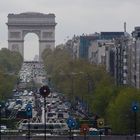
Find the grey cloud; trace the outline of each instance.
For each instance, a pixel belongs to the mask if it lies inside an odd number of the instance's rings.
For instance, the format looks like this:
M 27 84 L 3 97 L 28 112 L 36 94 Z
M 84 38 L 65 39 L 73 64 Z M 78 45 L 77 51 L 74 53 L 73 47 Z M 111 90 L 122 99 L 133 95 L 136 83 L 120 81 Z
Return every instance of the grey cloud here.
M 64 42 L 64 38 L 65 40 L 67 35 L 71 37 L 73 34 L 92 33 L 96 31 L 100 32 L 101 31 L 105 30 L 106 31 L 112 31 L 123 30 L 123 22 L 126 21 L 128 26 L 127 27 L 127 28 L 130 33 L 133 29 L 135 25 L 140 25 L 140 20 L 138 17 L 138 15 L 140 7 L 140 0 L 3 0 L 5 1 L 0 0 L 1 1 L 0 8 L 0 45 L 5 46 L 7 46 L 7 28 L 5 23 L 7 22 L 7 17 L 8 13 L 19 13 L 23 12 L 32 11 L 46 13 L 55 13 L 56 17 L 56 21 L 58 24 L 56 27 L 56 44 Z

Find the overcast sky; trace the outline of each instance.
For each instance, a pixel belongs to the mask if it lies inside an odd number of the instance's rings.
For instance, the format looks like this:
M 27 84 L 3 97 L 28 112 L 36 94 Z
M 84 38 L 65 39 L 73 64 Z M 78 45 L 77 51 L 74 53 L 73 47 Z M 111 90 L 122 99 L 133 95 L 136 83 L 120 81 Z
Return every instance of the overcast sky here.
M 48 14 L 49 13 L 54 13 L 56 16 L 56 20 L 57 24 L 56 29 L 56 45 L 64 42 L 68 37 L 71 38 L 74 34 L 76 35 L 80 35 L 84 33 L 86 34 L 90 34 L 95 32 L 108 31 L 123 31 L 123 24 L 126 20 L 127 24 L 127 30 L 130 34 L 134 28 L 134 26 L 139 26 L 140 24 L 140 19 L 139 15 L 140 9 L 140 0 L 0 0 L 0 46 L 3 47 L 7 47 L 7 31 L 8 33 L 7 27 L 5 23 L 7 22 L 7 16 L 9 13 L 13 13 L 18 14 L 24 12 L 39 12 Z M 25 48 L 26 58 L 29 59 L 38 52 L 38 46 L 37 37 L 34 35 L 30 35 L 30 34 L 25 37 Z M 27 47 L 30 43 L 31 46 L 31 44 L 35 46 L 34 53 L 32 50 L 29 54 L 29 51 Z M 29 40 L 34 39 L 33 43 Z

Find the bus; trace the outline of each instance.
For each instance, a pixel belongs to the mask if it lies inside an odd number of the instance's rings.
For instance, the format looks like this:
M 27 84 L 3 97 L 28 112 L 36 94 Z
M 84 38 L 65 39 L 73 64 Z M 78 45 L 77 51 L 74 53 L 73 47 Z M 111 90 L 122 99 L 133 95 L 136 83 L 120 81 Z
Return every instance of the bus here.
M 46 133 L 53 134 L 59 134 L 59 135 L 63 134 L 67 134 L 69 130 L 68 125 L 65 123 L 46 123 Z M 27 123 L 20 123 L 19 127 L 17 128 L 20 130 L 24 131 L 28 131 L 30 127 L 30 132 L 33 133 L 44 133 L 45 128 L 45 124 L 43 123 L 29 123 L 31 124 Z

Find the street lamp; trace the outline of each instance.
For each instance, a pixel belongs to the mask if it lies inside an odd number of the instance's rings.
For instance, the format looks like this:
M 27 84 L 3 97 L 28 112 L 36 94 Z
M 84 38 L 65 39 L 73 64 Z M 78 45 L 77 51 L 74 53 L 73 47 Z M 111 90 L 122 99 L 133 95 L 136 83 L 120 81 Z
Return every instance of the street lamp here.
M 43 85 L 40 89 L 40 93 L 41 95 L 44 99 L 44 125 L 45 133 L 44 131 L 45 135 L 44 136 L 44 140 L 46 140 L 46 111 L 47 113 L 46 106 L 46 97 L 50 94 L 50 90 L 48 86 L 46 84 L 44 87 Z

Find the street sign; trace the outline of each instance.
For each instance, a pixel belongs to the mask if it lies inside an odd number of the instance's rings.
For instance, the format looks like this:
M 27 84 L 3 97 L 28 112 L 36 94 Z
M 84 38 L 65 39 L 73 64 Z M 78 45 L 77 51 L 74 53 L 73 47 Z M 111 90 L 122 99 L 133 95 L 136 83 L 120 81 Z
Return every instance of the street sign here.
M 72 129 L 76 127 L 76 120 L 74 118 L 70 117 L 67 119 L 67 124 L 70 129 Z
M 97 118 L 97 127 L 100 128 L 104 127 L 104 119 L 103 118 L 99 118 L 98 120 Z
M 80 130 L 81 134 L 82 134 L 86 135 L 89 131 L 89 127 L 88 124 L 82 124 Z
M 139 106 L 137 102 L 133 102 L 132 105 L 132 110 L 133 112 L 137 112 L 139 108 L 138 109 Z
M 46 85 L 44 86 L 42 86 L 39 91 L 40 91 L 40 93 L 43 97 L 47 97 L 50 93 L 50 90 L 48 86 Z
M 26 110 L 27 116 L 28 118 L 32 118 L 32 105 L 31 104 L 27 104 L 26 106 Z

